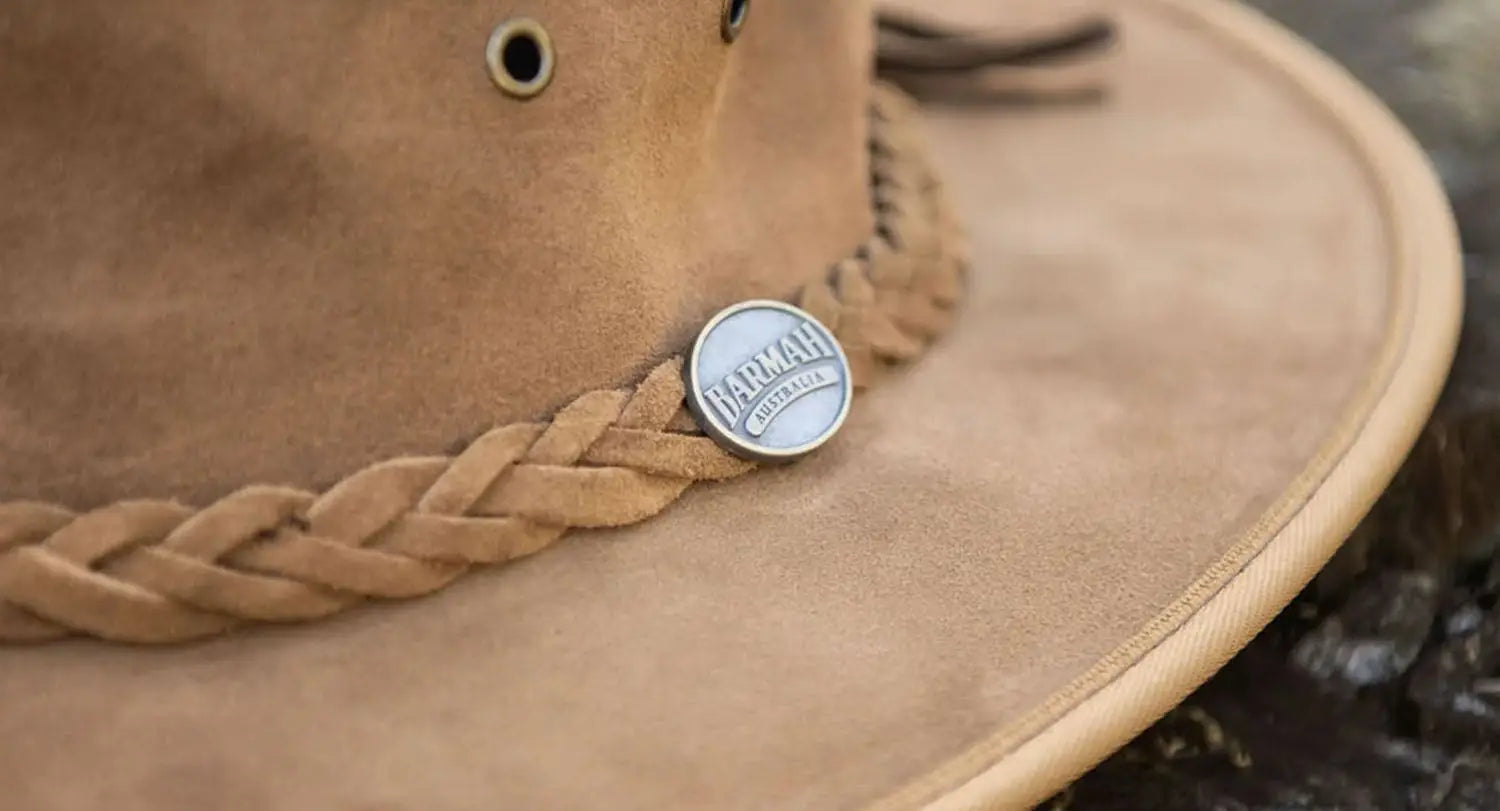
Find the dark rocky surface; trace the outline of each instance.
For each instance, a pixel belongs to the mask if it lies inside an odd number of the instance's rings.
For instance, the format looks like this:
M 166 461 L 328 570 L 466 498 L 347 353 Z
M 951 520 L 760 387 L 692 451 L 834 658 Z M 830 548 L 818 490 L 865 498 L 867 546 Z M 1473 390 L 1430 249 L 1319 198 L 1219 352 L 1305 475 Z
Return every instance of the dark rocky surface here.
M 1044 807 L 1074 811 L 1292 811 L 1322 809 L 1389 811 L 1500 811 L 1500 456 L 1500 0 L 1252 0 L 1258 6 L 1329 53 L 1379 94 L 1426 147 L 1453 200 L 1467 257 L 1466 324 L 1451 379 L 1430 422 L 1398 477 L 1349 543 L 1312 585 L 1228 666 L 1173 713 Z

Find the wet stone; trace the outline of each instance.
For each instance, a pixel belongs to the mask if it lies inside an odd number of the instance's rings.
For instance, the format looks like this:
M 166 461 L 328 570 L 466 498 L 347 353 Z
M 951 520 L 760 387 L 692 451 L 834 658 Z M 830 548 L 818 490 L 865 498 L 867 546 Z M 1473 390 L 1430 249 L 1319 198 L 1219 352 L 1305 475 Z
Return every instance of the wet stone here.
M 1316 678 L 1338 680 L 1354 686 L 1365 686 L 1387 682 L 1403 674 L 1417 658 L 1429 633 L 1438 606 L 1439 586 L 1434 575 L 1418 572 L 1381 572 L 1357 589 L 1349 600 L 1297 645 L 1292 655 L 1294 663 Z
M 1500 255 L 1500 177 L 1493 181 L 1473 189 L 1453 194 L 1454 213 L 1465 245 L 1471 250 Z M 1492 174 L 1500 176 L 1500 169 L 1495 169 Z
M 1425 653 L 1412 673 L 1407 694 L 1419 711 L 1424 731 L 1432 738 L 1459 745 L 1500 741 L 1500 665 L 1500 614 L 1491 611 L 1472 632 L 1451 638 Z
M 1500 763 L 1486 759 L 1464 759 L 1454 765 L 1441 781 L 1433 795 L 1433 802 L 1420 806 L 1435 811 L 1494 811 L 1500 808 Z
M 1450 637 L 1464 636 L 1477 630 L 1484 617 L 1484 611 L 1478 604 L 1470 602 L 1463 605 L 1449 615 L 1444 624 L 1444 633 Z

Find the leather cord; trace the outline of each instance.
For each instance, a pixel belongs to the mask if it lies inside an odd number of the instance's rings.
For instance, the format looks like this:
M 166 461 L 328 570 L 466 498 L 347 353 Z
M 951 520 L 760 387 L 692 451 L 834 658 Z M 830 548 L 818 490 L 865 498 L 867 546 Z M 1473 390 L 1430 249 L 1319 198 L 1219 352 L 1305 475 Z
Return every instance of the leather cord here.
M 876 17 L 877 35 L 876 69 L 881 77 L 928 102 L 957 100 L 968 104 L 980 101 L 1059 102 L 1077 98 L 1093 100 L 1103 93 L 1103 81 L 1097 69 L 1118 38 L 1114 20 L 1101 16 L 1084 16 L 1023 34 L 986 31 L 959 27 L 911 11 L 882 9 Z
M 953 26 L 908 12 L 899 12 L 887 9 L 877 15 L 879 43 L 876 59 L 877 69 L 883 71 L 949 72 L 979 70 L 998 67 L 1035 65 L 1078 57 L 1088 58 L 1115 41 L 1115 28 L 1110 18 L 1088 17 L 1030 36 L 1015 39 Z

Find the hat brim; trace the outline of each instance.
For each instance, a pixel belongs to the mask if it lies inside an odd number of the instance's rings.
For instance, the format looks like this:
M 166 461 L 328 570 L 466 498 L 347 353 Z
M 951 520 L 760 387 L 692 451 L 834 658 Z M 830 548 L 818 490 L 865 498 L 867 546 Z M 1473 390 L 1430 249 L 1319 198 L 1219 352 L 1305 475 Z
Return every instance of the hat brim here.
M 525 561 L 472 575 L 420 603 L 373 607 L 309 625 L 255 629 L 179 648 L 127 649 L 81 640 L 0 654 L 0 778 L 16 808 L 551 808 L 1020 807 L 1043 799 L 1179 702 L 1284 606 L 1337 548 L 1393 475 L 1440 391 L 1458 333 L 1461 275 L 1455 235 L 1441 190 L 1416 146 L 1380 105 L 1328 61 L 1255 14 L 1215 0 L 1130 0 L 1113 4 L 1123 39 L 1104 105 L 1073 109 L 931 108 L 925 130 L 973 238 L 972 285 L 954 332 L 918 363 L 862 396 L 835 443 L 801 464 L 695 489 L 659 518 L 626 530 L 580 533 Z M 993 3 L 946 0 L 922 8 L 978 23 L 1009 12 Z

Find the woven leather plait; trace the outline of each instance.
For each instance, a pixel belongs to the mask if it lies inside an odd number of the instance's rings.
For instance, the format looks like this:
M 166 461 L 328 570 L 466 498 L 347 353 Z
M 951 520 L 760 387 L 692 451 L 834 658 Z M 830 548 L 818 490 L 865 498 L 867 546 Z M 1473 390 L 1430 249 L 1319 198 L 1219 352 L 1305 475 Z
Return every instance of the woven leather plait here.
M 368 600 L 414 598 L 440 589 L 476 566 L 502 563 L 537 552 L 575 528 L 617 527 L 642 521 L 664 510 L 695 482 L 731 479 L 754 469 L 701 434 L 685 411 L 680 355 L 663 362 L 631 389 L 591 391 L 546 420 L 496 426 L 451 456 L 393 458 L 354 472 L 322 493 L 277 486 L 250 485 L 204 507 L 154 500 L 116 502 L 81 514 L 58 505 L 30 502 L 0 503 L 0 641 L 24 644 L 80 634 L 133 644 L 180 642 L 217 634 L 248 623 L 308 621 L 343 611 Z M 957 227 L 919 142 L 913 102 L 889 86 L 876 86 L 870 113 L 872 202 L 879 227 L 860 251 L 809 282 L 790 299 L 832 329 L 846 348 L 858 389 L 872 384 L 884 366 L 914 360 L 950 324 L 967 262 Z

